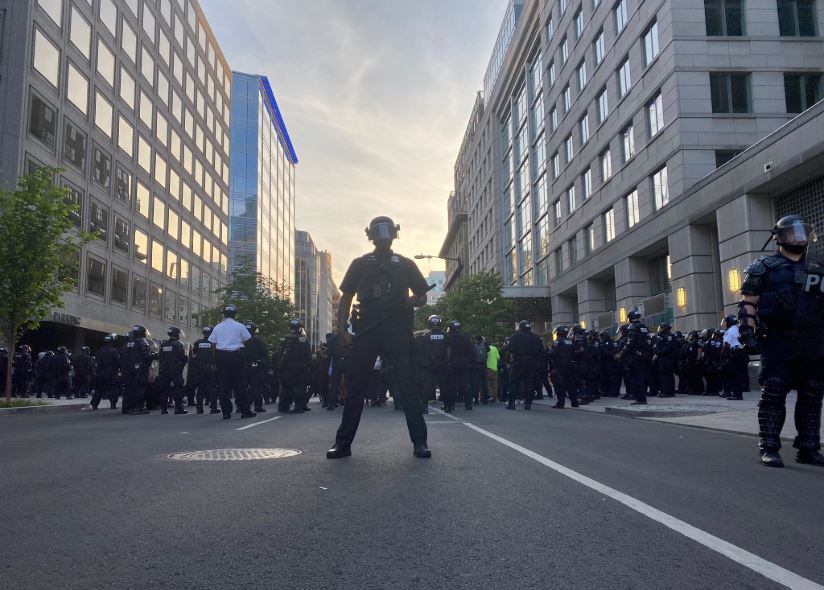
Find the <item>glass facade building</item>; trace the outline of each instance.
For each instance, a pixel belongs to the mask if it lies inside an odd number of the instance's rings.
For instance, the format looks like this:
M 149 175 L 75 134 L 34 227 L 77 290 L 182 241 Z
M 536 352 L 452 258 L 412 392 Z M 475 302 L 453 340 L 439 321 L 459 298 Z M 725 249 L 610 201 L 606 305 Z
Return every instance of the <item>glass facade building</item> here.
M 54 181 L 67 188 L 80 209 L 75 221 L 79 229 L 96 232 L 99 238 L 85 245 L 80 253 L 77 291 L 65 296 L 63 306 L 44 321 L 39 334 L 29 336 L 37 349 L 39 337 L 51 345 L 97 344 L 104 333 L 125 331 L 135 323 L 147 325 L 154 334 L 164 334 L 171 323 L 197 332 L 201 310 L 216 303 L 215 290 L 225 283 L 228 261 L 229 166 L 231 71 L 196 0 L 0 0 L 0 37 L 2 44 L 0 103 L 0 181 L 5 189 L 15 187 L 17 177 L 37 166 L 61 167 Z
M 295 166 L 298 160 L 267 77 L 234 72 L 233 77 L 231 144 L 229 261 L 230 273 L 247 265 L 293 292 L 294 287 L 295 233 Z

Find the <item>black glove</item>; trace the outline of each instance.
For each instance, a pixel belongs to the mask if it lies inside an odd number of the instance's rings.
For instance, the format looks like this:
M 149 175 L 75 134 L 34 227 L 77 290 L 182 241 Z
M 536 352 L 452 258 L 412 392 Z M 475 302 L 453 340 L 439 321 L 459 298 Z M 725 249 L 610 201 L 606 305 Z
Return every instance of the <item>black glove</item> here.
M 755 332 L 751 326 L 745 323 L 739 326 L 739 341 L 744 347 L 745 352 L 748 354 L 760 354 L 760 346 L 755 334 Z

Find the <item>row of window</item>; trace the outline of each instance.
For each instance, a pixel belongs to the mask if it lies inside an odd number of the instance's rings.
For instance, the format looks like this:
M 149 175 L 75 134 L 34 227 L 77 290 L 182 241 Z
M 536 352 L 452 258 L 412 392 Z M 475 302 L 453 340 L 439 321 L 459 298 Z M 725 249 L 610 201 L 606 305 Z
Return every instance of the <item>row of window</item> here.
M 707 36 L 742 36 L 746 34 L 745 17 L 745 0 L 704 0 L 706 31 Z M 791 37 L 812 37 L 816 35 L 816 25 L 817 17 L 815 0 L 776 0 L 776 6 L 780 36 Z

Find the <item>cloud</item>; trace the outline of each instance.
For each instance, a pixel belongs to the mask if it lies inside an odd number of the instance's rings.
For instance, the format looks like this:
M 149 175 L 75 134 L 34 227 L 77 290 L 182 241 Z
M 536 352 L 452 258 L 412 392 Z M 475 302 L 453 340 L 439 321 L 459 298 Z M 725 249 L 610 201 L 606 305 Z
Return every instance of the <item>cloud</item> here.
M 454 163 L 505 7 L 504 2 L 481 2 L 466 0 L 393 1 L 381 0 L 282 0 L 263 2 L 252 0 L 201 0 L 201 4 L 232 69 L 269 76 L 300 159 L 297 172 L 297 228 L 309 231 L 318 247 L 332 252 L 336 279 L 340 279 L 350 260 L 370 249 L 362 230 L 372 216 L 390 214 L 403 226 L 396 250 L 407 255 L 438 252 L 446 232 L 446 200 L 453 187 Z

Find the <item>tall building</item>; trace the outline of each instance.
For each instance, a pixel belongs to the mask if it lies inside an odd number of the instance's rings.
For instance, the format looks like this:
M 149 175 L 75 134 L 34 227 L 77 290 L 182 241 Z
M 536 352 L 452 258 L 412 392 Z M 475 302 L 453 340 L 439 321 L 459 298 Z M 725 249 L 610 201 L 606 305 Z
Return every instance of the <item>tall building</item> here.
M 122 1 L 0 0 L 0 184 L 12 189 L 19 175 L 43 164 L 63 168 L 54 181 L 69 188 L 72 200 L 81 207 L 75 223 L 80 229 L 96 232 L 100 238 L 81 249 L 77 291 L 66 295 L 62 308 L 45 318 L 38 333 L 27 336 L 36 345 L 99 343 L 104 332 L 125 332 L 132 324 L 146 324 L 153 333 L 163 335 L 170 323 L 197 331 L 201 309 L 216 303 L 215 290 L 226 282 L 227 252 L 231 71 L 196 0 Z
M 332 277 L 332 255 L 328 252 L 318 250 L 310 234 L 305 231 L 297 230 L 295 250 L 295 304 L 306 331 L 309 341 L 313 348 L 324 342 L 326 333 L 335 331 L 338 296 L 338 290 Z
M 575 1 L 571 0 L 528 0 L 510 3 L 502 31 L 513 29 L 507 48 L 490 63 L 500 63 L 492 82 L 485 81 L 480 129 L 490 125 L 493 188 L 500 219 L 490 230 L 498 240 L 503 279 L 516 296 L 549 295 L 552 324 L 578 323 L 603 328 L 622 322 L 628 310 L 642 306 L 651 323 L 673 319 L 680 330 L 717 325 L 746 259 L 752 255 L 751 236 L 761 236 L 767 219 L 788 208 L 780 203 L 792 202 L 813 214 L 822 209 L 822 195 L 812 171 L 801 165 L 809 154 L 780 139 L 790 121 L 820 99 L 824 60 L 819 33 L 824 23 L 823 7 L 811 0 L 662 0 Z M 467 196 L 470 273 L 483 269 L 481 251 L 490 240 L 483 231 L 483 165 L 467 166 L 463 150 L 455 169 L 467 170 L 467 178 L 456 177 L 456 186 L 476 187 Z M 806 137 L 818 119 L 806 112 L 791 124 L 793 137 Z M 754 156 L 777 144 L 788 146 L 778 161 L 762 162 Z M 766 182 L 793 162 L 797 166 L 781 187 Z M 750 165 L 771 176 L 758 182 L 743 173 Z M 476 140 L 480 159 L 483 163 L 483 140 Z M 708 194 L 703 183 L 711 183 L 717 190 Z M 476 127 L 477 100 L 470 125 Z M 510 13 L 516 14 L 514 30 Z
M 438 303 L 444 295 L 444 287 L 446 279 L 446 275 L 445 271 L 432 271 L 427 275 L 426 280 L 428 285 L 436 285 L 427 295 L 427 303 L 431 305 Z
M 337 304 L 339 301 L 339 292 L 333 277 L 332 270 L 332 254 L 326 251 L 320 251 L 318 255 L 320 263 L 319 270 L 318 320 L 318 342 L 324 342 L 326 333 L 335 332 L 336 324 Z
M 295 169 L 298 159 L 280 110 L 267 77 L 233 72 L 230 184 L 229 266 L 230 273 L 247 266 L 285 287 L 291 296 L 294 287 L 295 203 Z

